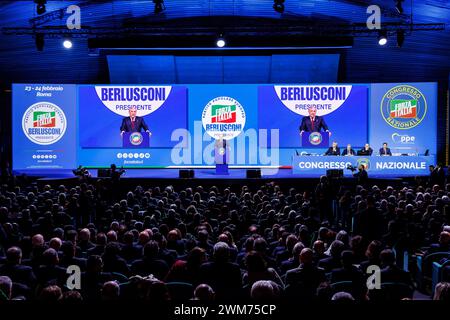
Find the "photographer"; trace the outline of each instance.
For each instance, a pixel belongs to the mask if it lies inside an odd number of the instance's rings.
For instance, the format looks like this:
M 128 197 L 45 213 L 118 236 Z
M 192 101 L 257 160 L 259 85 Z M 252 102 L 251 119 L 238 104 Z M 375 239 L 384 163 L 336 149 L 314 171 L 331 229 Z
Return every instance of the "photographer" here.
M 359 184 L 361 185 L 365 185 L 368 181 L 368 174 L 366 170 L 365 171 L 365 166 L 361 164 L 361 165 L 358 166 L 358 172 L 354 173 L 353 174 L 354 177 L 357 178 Z M 352 170 L 352 172 L 354 171 L 356 170 Z M 353 169 L 355 168 L 353 167 L 352 167 Z
M 118 181 L 123 173 L 125 173 L 125 171 L 123 168 L 117 169 L 116 165 L 115 164 L 111 164 L 108 174 L 112 181 Z
M 78 176 L 80 180 L 86 180 L 91 177 L 91 175 L 89 171 L 81 165 L 76 169 L 72 170 L 75 176 Z

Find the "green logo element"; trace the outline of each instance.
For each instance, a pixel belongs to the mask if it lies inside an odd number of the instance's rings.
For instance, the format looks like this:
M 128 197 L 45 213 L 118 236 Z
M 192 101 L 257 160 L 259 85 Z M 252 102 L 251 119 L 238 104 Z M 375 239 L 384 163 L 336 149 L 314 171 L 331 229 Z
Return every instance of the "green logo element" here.
M 413 128 L 420 124 L 420 123 L 425 117 L 427 110 L 427 102 L 425 96 L 415 87 L 407 85 L 400 85 L 389 89 L 383 97 L 381 103 L 381 113 L 384 120 L 392 127 L 396 129 L 405 130 Z

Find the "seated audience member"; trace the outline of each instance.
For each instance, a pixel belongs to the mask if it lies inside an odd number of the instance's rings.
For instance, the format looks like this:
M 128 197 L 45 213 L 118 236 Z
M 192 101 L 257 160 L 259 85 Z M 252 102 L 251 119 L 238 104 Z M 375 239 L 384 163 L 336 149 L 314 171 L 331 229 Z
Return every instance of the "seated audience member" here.
M 281 275 L 284 275 L 287 271 L 298 267 L 300 262 L 300 261 L 299 257 L 301 252 L 305 247 L 303 243 L 301 242 L 297 242 L 294 246 L 294 247 L 292 251 L 292 256 L 286 260 L 281 263 L 280 267 Z
M 327 272 L 331 272 L 333 269 L 338 268 L 341 266 L 341 254 L 345 247 L 344 243 L 340 240 L 336 240 L 331 243 L 329 250 L 330 254 L 330 256 L 319 261 L 318 266 L 322 268 Z
M 347 302 L 353 301 L 355 300 L 353 296 L 349 293 L 345 292 L 338 292 L 334 294 L 331 299 L 332 301 Z
M 60 287 L 56 285 L 52 285 L 44 288 L 41 292 L 39 296 L 39 300 L 42 302 L 46 303 L 50 303 L 59 301 L 62 297 L 62 291 Z
M 352 284 L 352 296 L 359 300 L 364 299 L 365 291 L 365 285 L 366 285 L 364 276 L 358 268 L 353 265 L 353 261 L 354 257 L 352 251 L 347 250 L 342 252 L 341 256 L 342 268 L 333 269 L 331 273 L 331 283 L 335 283 L 345 281 L 350 281 Z
M 86 267 L 86 259 L 82 258 L 79 258 L 75 256 L 76 252 L 76 248 L 72 242 L 70 241 L 66 241 L 62 244 L 61 248 L 62 256 L 59 263 L 60 266 L 66 268 L 70 266 L 71 265 L 76 265 L 80 267 L 81 271 L 85 271 Z
M 261 302 L 266 303 L 271 302 L 275 302 L 279 300 L 281 295 L 281 291 L 279 287 L 275 282 L 268 280 L 259 280 L 254 283 L 251 287 L 250 294 L 251 299 L 256 302 Z
M 305 296 L 303 297 L 311 299 L 316 295 L 316 291 L 320 283 L 326 281 L 325 273 L 323 269 L 316 267 L 313 262 L 313 252 L 310 248 L 306 248 L 301 251 L 300 258 L 300 264 L 297 268 L 290 270 L 286 273 L 285 280 L 286 285 L 288 285 L 294 288 L 301 288 L 301 293 Z
M 32 290 L 36 284 L 36 278 L 32 268 L 29 266 L 22 265 L 22 250 L 17 247 L 12 247 L 7 250 L 6 255 L 6 263 L 2 266 L 0 266 L 0 275 L 6 276 L 10 278 L 13 282 L 22 284 L 27 286 Z
M 205 283 L 211 286 L 216 293 L 217 300 L 230 299 L 231 297 L 235 297 L 241 293 L 242 283 L 241 272 L 239 266 L 236 264 L 229 262 L 229 245 L 223 242 L 217 242 L 213 248 L 213 261 L 203 263 L 200 268 L 200 283 Z
M 409 272 L 403 270 L 396 265 L 396 261 L 395 254 L 391 249 L 385 249 L 380 253 L 380 257 L 382 269 L 380 275 L 382 283 L 402 283 L 407 285 L 412 288 L 414 287 L 411 276 Z
M 448 282 L 441 282 L 436 285 L 434 294 L 433 299 L 434 300 L 445 301 L 449 302 L 450 300 L 450 283 Z
M 214 291 L 209 285 L 205 284 L 200 284 L 195 288 L 194 293 L 194 299 L 192 300 L 196 300 L 202 302 L 213 302 L 215 299 L 215 293 Z
M 186 282 L 195 285 L 199 283 L 200 273 L 200 266 L 207 261 L 206 252 L 205 250 L 199 247 L 194 247 L 189 253 L 186 261 L 181 260 L 177 260 L 170 269 L 165 279 L 166 282 Z
M 99 256 L 103 255 L 105 247 L 107 243 L 107 237 L 105 233 L 101 232 L 99 232 L 96 237 L 96 243 L 93 248 L 92 246 L 90 249 L 87 249 L 87 256 L 95 255 L 99 255 Z
M 103 301 L 115 301 L 119 300 L 120 294 L 120 288 L 119 284 L 115 281 L 109 281 L 104 283 L 102 288 L 101 291 L 101 296 Z
M 6 301 L 11 300 L 12 296 L 12 288 L 13 284 L 11 279 L 9 277 L 5 276 L 0 276 L 0 301 Z
M 126 261 L 121 257 L 119 256 L 120 248 L 119 244 L 115 242 L 109 242 L 105 247 L 104 253 L 102 257 L 103 263 L 103 272 L 114 272 L 122 274 L 128 276 L 130 271 Z
M 156 278 L 160 279 L 164 279 L 168 272 L 169 268 L 166 262 L 159 258 L 159 244 L 155 241 L 152 240 L 144 246 L 143 253 L 143 257 L 133 262 L 131 266 L 131 273 L 134 275 L 149 276 L 147 275 L 153 274 Z
M 327 258 L 327 256 L 325 253 L 325 243 L 321 240 L 316 240 L 313 245 L 314 261 L 315 265 L 316 264 L 321 260 Z
M 252 251 L 247 254 L 245 262 L 246 267 L 246 271 L 243 275 L 243 284 L 249 288 L 257 281 L 262 280 L 270 280 L 278 284 L 280 288 L 284 288 L 284 285 L 281 279 L 277 273 L 273 268 L 268 268 L 264 259 L 261 254 L 255 251 Z
M 65 283 L 64 279 L 65 280 L 67 276 L 66 270 L 67 269 L 59 266 L 59 258 L 58 254 L 55 250 L 50 248 L 45 251 L 42 256 L 43 258 L 43 264 L 37 269 L 36 273 L 36 277 L 38 282 L 41 286 L 45 286 L 53 284 L 57 284 L 57 285 Z
M 361 262 L 360 267 L 363 273 L 366 273 L 368 267 L 372 265 L 381 266 L 380 254 L 383 249 L 383 246 L 381 242 L 377 240 L 373 240 L 369 245 L 365 253 L 367 260 Z
M 425 254 L 425 256 L 436 252 L 450 252 L 450 232 L 444 231 L 442 231 L 439 235 L 438 243 L 433 243 L 428 249 Z

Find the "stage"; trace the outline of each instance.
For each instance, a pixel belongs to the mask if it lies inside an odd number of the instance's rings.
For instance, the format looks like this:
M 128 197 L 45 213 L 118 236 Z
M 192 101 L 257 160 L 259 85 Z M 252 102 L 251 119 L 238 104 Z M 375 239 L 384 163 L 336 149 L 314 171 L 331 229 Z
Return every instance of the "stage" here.
M 216 174 L 215 168 L 181 168 L 153 169 L 126 169 L 124 174 L 122 175 L 122 179 L 180 179 L 179 174 L 180 170 L 194 170 L 194 178 L 202 180 L 206 179 L 223 180 L 231 180 L 252 179 L 247 177 L 247 170 L 255 170 L 259 168 L 230 168 L 228 174 Z M 261 179 L 270 180 L 277 179 L 320 179 L 316 173 L 306 173 L 308 172 L 297 173 L 293 172 L 292 168 L 260 168 L 261 172 Z M 14 174 L 18 176 L 24 175 L 45 180 L 65 179 L 76 178 L 72 170 L 60 169 L 53 169 L 51 170 L 24 170 L 14 171 Z M 386 176 L 382 174 L 369 175 L 370 178 L 383 179 L 408 178 L 404 176 L 393 177 L 392 175 Z M 89 173 L 92 178 L 98 178 L 98 169 L 88 169 Z M 344 170 L 345 178 L 352 179 L 350 170 Z M 409 178 L 413 178 L 416 176 L 412 174 Z M 325 171 L 322 175 L 326 175 Z

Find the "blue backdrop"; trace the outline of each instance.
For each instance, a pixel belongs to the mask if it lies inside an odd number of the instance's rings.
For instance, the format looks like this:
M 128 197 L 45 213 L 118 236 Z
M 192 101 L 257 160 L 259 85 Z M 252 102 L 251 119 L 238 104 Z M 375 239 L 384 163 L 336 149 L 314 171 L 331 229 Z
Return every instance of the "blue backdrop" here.
M 106 106 L 109 101 L 102 100 L 96 91 L 101 86 L 79 86 L 79 124 L 80 146 L 83 148 L 117 148 L 122 147 L 122 140 L 120 136 L 120 127 L 124 116 L 128 116 L 128 110 L 122 110 L 130 105 L 150 106 L 153 107 L 158 101 L 154 102 L 148 99 L 134 99 L 128 100 L 126 96 L 122 101 L 120 97 L 111 96 L 118 101 L 111 101 L 110 109 Z M 138 110 L 137 115 L 143 117 L 152 134 L 150 141 L 150 146 L 157 148 L 172 147 L 176 144 L 171 139 L 171 134 L 174 129 L 187 127 L 187 91 L 186 87 L 180 86 L 168 86 L 166 91 L 170 89 L 170 93 L 161 100 L 162 105 L 154 111 L 148 109 L 149 114 L 144 115 L 145 110 Z M 139 86 L 120 86 L 120 89 L 139 89 Z M 111 86 L 102 86 L 102 89 L 114 88 Z M 144 87 L 153 88 L 150 85 Z M 117 109 L 119 105 L 121 109 Z
M 29 84 L 13 84 L 13 108 L 12 112 L 13 132 L 12 136 L 13 158 L 13 169 L 17 170 L 24 169 L 73 169 L 76 165 L 76 123 L 77 85 Z M 42 120 L 48 119 L 49 123 L 37 123 L 38 116 L 49 115 Z M 50 131 L 46 132 L 42 130 L 61 130 L 53 135 Z
M 206 84 L 167 86 L 171 92 L 158 102 L 150 101 L 151 108 L 137 111 L 147 113 L 144 117 L 153 134 L 150 143 L 150 148 L 136 150 L 121 148 L 119 129 L 123 116 L 129 111 L 120 109 L 123 104 L 145 105 L 146 101 L 116 101 L 117 95 L 123 93 L 114 89 L 153 86 L 33 85 L 13 85 L 13 166 L 14 170 L 29 169 L 73 168 L 80 164 L 93 167 L 104 167 L 114 163 L 128 167 L 160 167 L 214 165 L 214 140 L 205 130 L 206 125 L 238 124 L 243 119 L 242 126 L 236 137 L 228 141 L 230 148 L 230 165 L 253 166 L 267 165 L 276 166 L 290 166 L 296 154 L 323 154 L 326 149 L 304 149 L 299 146 L 298 126 L 307 103 L 295 99 L 281 100 L 283 87 L 309 87 L 305 85 L 280 86 L 249 84 L 220 85 Z M 382 142 L 388 142 L 394 153 L 423 154 L 428 148 L 430 156 L 436 154 L 436 111 L 437 87 L 435 83 L 414 83 L 410 84 L 334 85 L 321 85 L 329 90 L 335 90 L 346 86 L 346 94 L 339 99 L 324 100 L 320 97 L 312 103 L 326 106 L 322 111 L 332 134 L 331 140 L 337 140 L 342 148 L 347 142 L 357 147 L 369 141 L 376 153 Z M 65 131 L 52 137 L 49 144 L 39 144 L 28 138 L 25 132 L 44 133 L 53 125 L 52 129 L 62 128 L 60 123 L 52 121 L 61 121 L 59 108 L 64 112 L 66 124 Z M 213 124 L 213 112 L 230 101 L 226 117 Z M 103 101 L 95 88 L 112 88 L 114 95 Z M 233 119 L 237 114 L 243 116 L 241 120 Z M 33 122 L 30 117 L 36 117 L 39 121 Z M 35 109 L 27 110 L 36 103 Z M 50 139 L 44 135 L 40 139 Z
M 401 154 L 424 154 L 428 148 L 430 154 L 436 154 L 437 122 L 437 83 L 405 83 L 403 84 L 371 84 L 370 122 L 370 143 L 378 149 L 386 141 L 394 153 Z
M 301 110 L 295 109 L 295 105 L 312 103 L 312 104 L 329 106 L 331 112 L 322 116 L 332 133 L 330 140 L 336 140 L 341 147 L 349 143 L 353 146 L 362 146 L 368 142 L 367 131 L 367 107 L 368 103 L 367 98 L 367 86 L 352 85 L 354 86 L 349 86 L 351 90 L 347 98 L 333 108 L 332 103 L 334 99 L 327 101 L 321 101 L 319 96 L 315 99 L 303 100 L 292 98 L 289 102 L 293 104 L 292 109 L 288 108 L 276 93 L 274 86 L 259 86 L 259 93 L 258 126 L 262 129 L 279 129 L 280 143 L 280 147 L 286 148 L 301 147 L 301 141 L 299 133 L 299 128 L 302 118 L 308 114 L 305 108 Z M 317 110 L 317 115 L 321 115 L 320 105 Z M 342 86 L 325 86 L 330 88 L 345 87 Z M 305 88 L 308 86 L 300 86 L 300 88 Z M 295 112 L 297 110 L 303 114 Z

